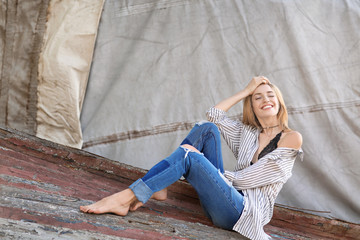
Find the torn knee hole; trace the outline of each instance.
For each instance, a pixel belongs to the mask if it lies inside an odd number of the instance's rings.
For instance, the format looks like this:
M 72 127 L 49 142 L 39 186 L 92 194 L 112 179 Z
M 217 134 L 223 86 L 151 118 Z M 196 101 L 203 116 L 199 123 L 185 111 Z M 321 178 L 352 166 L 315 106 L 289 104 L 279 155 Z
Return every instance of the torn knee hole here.
M 189 149 L 198 153 L 200 153 L 200 151 L 191 145 L 187 144 L 182 144 L 184 145 L 180 145 L 184 148 Z

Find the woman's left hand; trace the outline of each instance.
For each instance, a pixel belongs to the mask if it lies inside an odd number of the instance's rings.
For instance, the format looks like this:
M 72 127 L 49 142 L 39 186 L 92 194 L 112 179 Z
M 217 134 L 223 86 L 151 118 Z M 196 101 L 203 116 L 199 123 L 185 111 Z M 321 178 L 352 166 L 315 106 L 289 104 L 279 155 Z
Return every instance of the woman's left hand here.
M 269 79 L 265 78 L 267 77 L 261 76 L 256 76 L 258 77 L 253 77 L 245 89 L 246 89 L 249 95 L 251 95 L 257 87 L 261 84 L 266 84 L 270 83 Z

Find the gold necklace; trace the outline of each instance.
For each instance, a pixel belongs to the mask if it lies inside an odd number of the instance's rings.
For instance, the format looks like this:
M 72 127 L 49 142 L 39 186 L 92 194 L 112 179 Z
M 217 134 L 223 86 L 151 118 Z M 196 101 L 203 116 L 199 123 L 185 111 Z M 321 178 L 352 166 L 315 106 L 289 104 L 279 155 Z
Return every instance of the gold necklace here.
M 263 129 L 263 130 L 275 128 L 279 126 L 279 123 L 278 125 L 266 127 L 261 129 Z
M 268 127 L 262 128 L 262 132 L 269 138 L 272 136 L 273 132 L 272 130 L 270 131 L 263 131 L 266 130 L 272 129 L 278 127 L 279 127 L 279 123 L 278 125 Z

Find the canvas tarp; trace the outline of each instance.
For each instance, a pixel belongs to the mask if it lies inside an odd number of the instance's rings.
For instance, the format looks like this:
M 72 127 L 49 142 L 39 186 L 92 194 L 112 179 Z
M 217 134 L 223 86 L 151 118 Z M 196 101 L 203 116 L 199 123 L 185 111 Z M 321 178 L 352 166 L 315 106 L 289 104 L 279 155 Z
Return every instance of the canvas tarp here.
M 297 161 L 291 178 L 280 194 L 276 203 L 307 210 L 314 213 L 360 224 L 359 184 L 360 128 L 359 120 L 360 110 L 360 2 L 355 0 L 284 1 L 196 0 L 111 0 L 103 1 L 81 0 L 8 0 L 0 3 L 0 125 L 28 132 L 55 142 L 84 149 L 121 162 L 147 169 L 168 155 L 176 148 L 195 122 L 204 120 L 208 108 L 246 86 L 254 75 L 265 75 L 282 90 L 289 112 L 290 126 L 303 134 L 304 162 Z M 223 142 L 225 167 L 231 170 L 236 160 Z M 240 103 L 228 112 L 232 118 L 241 118 L 242 107 Z
M 0 125 L 9 127 L 25 131 L 31 134 L 35 134 L 36 130 L 37 94 L 37 79 L 38 59 L 41 49 L 43 35 L 45 31 L 46 17 L 46 13 L 48 6 L 48 1 L 35 0 L 33 1 L 1 1 L 0 6 Z
M 0 121 L 0 125 L 17 129 L 62 144 L 74 147 L 81 148 L 82 144 L 82 136 L 80 122 L 80 115 L 87 84 L 98 27 L 104 0 L 36 0 L 32 1 L 24 0 L 10 0 L 0 2 Z
M 68 0 L 52 0 L 49 5 L 48 12 L 47 29 L 45 33 L 43 48 L 40 56 L 39 67 L 37 116 L 36 120 L 37 124 L 36 136 L 74 147 L 81 148 L 82 144 L 82 135 L 80 121 L 81 110 L 87 84 L 96 37 L 104 0 L 82 0 L 78 1 Z
M 196 0 L 132 1 L 106 0 L 102 14 L 89 82 L 81 117 L 84 141 L 83 149 L 132 165 L 148 168 L 167 156 L 176 148 L 195 122 L 205 119 L 205 113 L 208 108 L 246 86 L 249 80 L 256 75 L 265 75 L 282 90 L 289 112 L 289 125 L 303 134 L 304 162 L 296 161 L 293 176 L 285 186 L 278 199 L 277 203 L 309 210 L 324 211 L 313 213 L 360 223 L 359 184 L 360 108 L 360 1 L 274 1 Z M 235 159 L 223 143 L 225 165 L 228 170 L 235 164 Z M 240 103 L 228 112 L 231 117 L 241 117 L 242 107 Z

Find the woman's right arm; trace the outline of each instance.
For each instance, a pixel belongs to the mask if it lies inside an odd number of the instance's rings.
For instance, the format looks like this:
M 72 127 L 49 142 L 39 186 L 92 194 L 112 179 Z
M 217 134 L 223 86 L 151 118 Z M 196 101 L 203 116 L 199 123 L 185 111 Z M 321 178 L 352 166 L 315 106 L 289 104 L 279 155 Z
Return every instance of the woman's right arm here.
M 232 107 L 249 95 L 251 95 L 253 92 L 260 84 L 265 83 L 265 84 L 269 83 L 269 81 L 266 77 L 260 76 L 258 77 L 254 77 L 244 89 L 238 92 L 234 95 L 224 100 L 223 100 L 214 106 L 215 108 L 220 109 L 226 112 Z
M 226 116 L 226 113 L 229 109 L 254 91 L 259 84 L 268 82 L 267 78 L 261 77 L 254 77 L 247 86 L 244 90 L 240 91 L 231 97 L 224 100 L 220 102 L 209 110 L 207 113 L 207 117 L 209 121 L 215 123 L 218 127 L 224 139 L 230 148 L 233 152 L 236 158 L 238 158 L 238 148 L 243 130 L 244 125 L 238 120 L 231 119 Z

